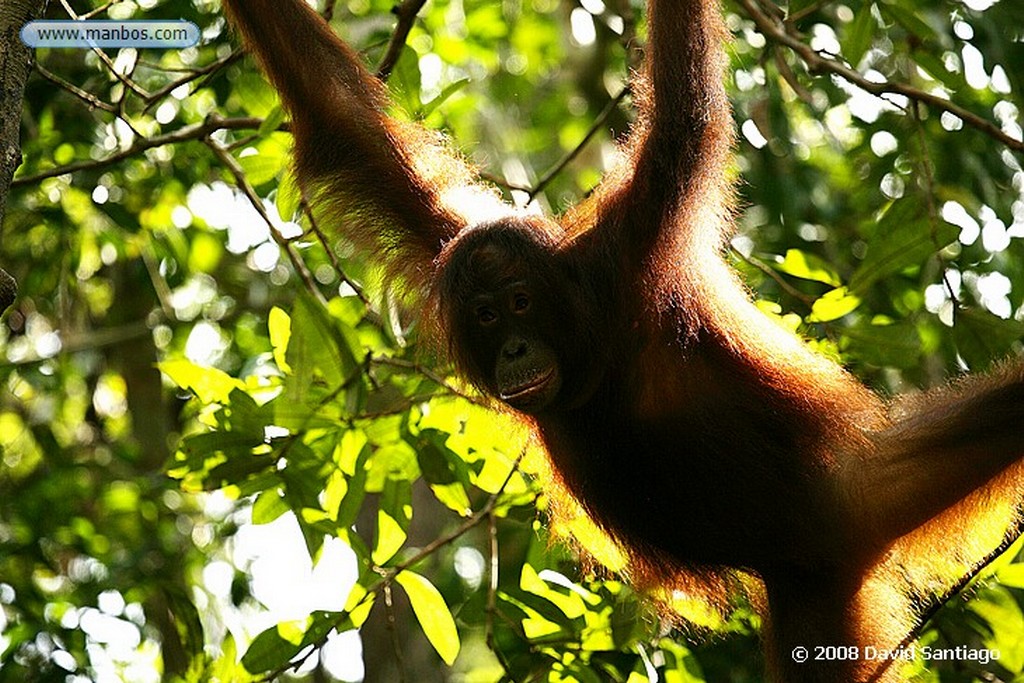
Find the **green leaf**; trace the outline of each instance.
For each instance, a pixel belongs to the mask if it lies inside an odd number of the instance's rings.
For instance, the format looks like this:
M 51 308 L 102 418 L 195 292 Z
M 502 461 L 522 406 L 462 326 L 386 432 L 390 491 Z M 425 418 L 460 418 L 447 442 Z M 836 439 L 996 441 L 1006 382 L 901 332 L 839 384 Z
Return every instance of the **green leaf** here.
M 868 323 L 855 326 L 844 330 L 844 337 L 850 340 L 849 349 L 856 357 L 872 365 L 879 367 L 913 368 L 920 364 L 923 345 L 917 327 L 908 323 L 902 323 L 883 325 Z
M 438 501 L 461 516 L 467 517 L 472 514 L 471 504 L 465 487 L 459 481 L 454 483 L 443 485 L 431 485 L 430 487 Z
M 865 259 L 850 280 L 849 288 L 852 293 L 862 294 L 875 282 L 910 267 L 919 267 L 934 254 L 957 239 L 959 229 L 941 220 L 933 226 L 920 199 L 909 197 L 891 203 L 869 232 L 871 236 Z
M 571 618 L 557 605 L 548 598 L 519 587 L 509 587 L 500 593 L 502 600 L 508 604 L 513 605 L 523 612 L 525 619 L 538 619 L 548 622 L 551 626 L 551 631 L 560 631 L 564 633 L 571 633 L 578 630 L 577 626 Z M 523 571 L 527 571 L 529 565 L 523 565 Z M 530 611 L 536 614 L 531 615 Z
M 1010 564 L 998 570 L 997 576 L 999 583 L 1005 586 L 1020 589 L 1024 589 L 1024 564 Z
M 281 483 L 281 479 L 277 471 L 268 469 L 268 471 L 258 474 L 243 481 L 235 483 L 238 491 L 238 497 L 242 498 L 260 493 L 270 488 L 275 488 L 279 487 Z
M 512 495 L 521 494 L 529 490 L 529 486 L 520 472 L 510 472 L 515 465 L 515 460 L 507 457 L 503 454 L 498 452 L 491 452 L 482 462 L 482 466 L 473 481 L 474 485 L 487 493 L 496 494 L 504 484 L 504 493 Z
M 366 441 L 361 432 L 353 430 L 346 433 L 338 452 L 335 456 L 341 469 L 348 476 L 346 489 L 337 509 L 336 518 L 339 528 L 347 528 L 354 524 L 361 510 L 366 494 L 367 471 L 366 464 L 372 454 L 372 450 Z M 349 470 L 347 461 L 349 457 L 355 458 Z M 349 451 L 354 451 L 355 455 L 350 456 Z
M 206 478 L 207 486 L 215 488 L 238 484 L 252 476 L 263 472 L 274 465 L 274 461 L 266 456 L 257 456 L 245 454 L 235 454 L 226 461 L 211 468 Z
M 277 625 L 262 632 L 252 642 L 241 661 L 246 670 L 254 674 L 267 672 L 280 668 L 289 662 L 299 651 L 303 646 L 304 628 L 295 623 L 287 623 Z
M 893 20 L 924 43 L 936 41 L 937 37 L 934 30 L 926 23 L 912 10 L 890 2 L 879 4 L 883 16 Z
M 470 479 L 469 470 L 465 461 L 446 444 L 448 435 L 436 429 L 428 428 L 422 430 L 415 442 L 411 444 L 416 451 L 417 462 L 423 477 L 429 484 L 446 485 L 458 482 L 468 484 Z
M 957 345 L 957 351 L 972 370 L 981 370 L 987 368 L 994 359 L 1002 357 L 1011 344 L 1024 337 L 1024 324 L 1015 320 L 1004 320 L 982 309 L 974 308 L 964 308 L 955 315 L 954 335 Z
M 291 315 L 291 335 L 286 355 L 287 362 L 294 370 L 294 374 L 286 386 L 286 399 L 280 409 L 287 410 L 287 405 L 304 407 L 311 402 L 319 404 L 322 397 L 313 390 L 317 387 L 325 387 L 329 393 L 334 392 L 342 387 L 348 378 L 358 370 L 358 364 L 352 349 L 344 335 L 339 331 L 336 321 L 328 316 L 321 305 L 308 296 L 301 296 L 296 302 Z M 306 408 L 303 412 L 309 420 L 314 417 L 314 411 Z
M 460 649 L 460 641 L 457 627 L 449 609 L 440 593 L 427 578 L 407 570 L 396 575 L 395 581 L 404 588 L 409 598 L 414 613 L 427 638 L 444 662 L 450 666 L 454 663 Z
M 278 105 L 271 108 L 258 130 L 259 136 L 265 136 L 275 132 L 278 128 L 287 118 L 283 106 Z
M 417 463 L 415 450 L 406 442 L 393 442 L 380 447 L 374 454 L 373 462 L 367 477 L 366 490 L 370 492 L 384 491 L 391 481 L 396 480 L 412 481 L 418 477 L 420 473 Z
M 209 233 L 197 232 L 192 239 L 188 255 L 188 268 L 193 271 L 204 272 L 213 272 L 221 262 L 224 255 L 224 246 L 220 239 Z
M 172 468 L 169 474 L 174 477 L 186 479 L 182 486 L 191 489 L 203 488 L 208 489 L 225 484 L 239 484 L 255 472 L 270 467 L 274 462 L 268 458 L 252 456 L 253 451 L 264 443 L 262 438 L 249 434 L 225 431 L 199 434 L 185 438 L 180 445 L 177 459 L 184 466 Z M 262 488 L 278 483 L 276 476 L 263 483 Z M 244 470 L 239 473 L 230 470 Z
M 876 22 L 872 14 L 873 2 L 867 2 L 862 6 L 850 28 L 843 43 L 843 56 L 855 69 L 871 45 L 877 26 Z
M 946 66 L 942 59 L 924 50 L 915 50 L 912 56 L 917 65 L 934 78 L 940 81 L 948 88 L 957 92 L 967 86 L 963 74 L 951 72 Z
M 275 151 L 261 148 L 258 152 L 252 153 L 247 149 L 245 154 L 239 157 L 238 162 L 245 174 L 247 180 L 254 186 L 258 186 L 274 180 L 287 165 L 287 160 L 285 156 Z
M 791 17 L 801 12 L 805 9 L 814 5 L 817 0 L 791 0 L 788 5 L 788 10 L 787 15 Z
M 345 630 L 345 626 L 356 629 L 362 626 L 362 625 L 368 617 L 376 597 L 376 592 L 368 592 L 365 586 L 357 582 L 352 588 L 346 600 L 344 610 L 349 616 L 347 624 L 343 624 L 337 628 L 340 631 Z
M 509 23 L 506 19 L 501 6 L 491 3 L 476 4 L 474 9 L 467 11 L 465 28 L 466 32 L 480 40 L 495 40 L 506 37 L 509 32 Z
M 182 643 L 189 654 L 195 655 L 202 653 L 204 644 L 203 631 L 203 623 L 199 615 L 198 609 L 189 591 L 182 587 L 165 586 L 163 592 L 173 623 L 178 627 L 183 638 Z
M 266 426 L 272 422 L 273 408 L 266 405 L 260 406 L 252 396 L 243 389 L 239 388 L 231 391 L 224 410 L 219 413 L 223 425 L 236 432 L 245 432 L 263 439 Z
M 1024 611 L 1009 589 L 998 587 L 981 591 L 981 599 L 971 600 L 970 610 L 982 618 L 988 626 L 986 636 L 983 641 L 988 648 L 1000 653 L 999 664 L 1010 671 L 1020 671 L 1024 665 L 1024 641 L 1020 634 L 1020 624 L 1024 623 Z
M 252 71 L 248 71 L 241 74 L 233 80 L 234 91 L 245 110 L 254 116 L 262 118 L 268 117 L 279 102 L 276 92 L 262 76 Z
M 416 457 L 423 477 L 428 483 L 444 485 L 456 482 L 456 475 L 443 450 L 430 441 L 423 441 L 416 450 Z
M 405 113 L 412 114 L 420 109 L 421 76 L 418 56 L 413 48 L 406 46 L 402 51 L 397 62 L 394 67 L 388 80 L 388 85 L 394 101 L 401 106 Z
M 467 77 L 456 81 L 445 87 L 438 96 L 432 99 L 420 108 L 418 114 L 418 118 L 425 118 L 431 114 L 443 103 L 465 87 L 471 82 Z
M 782 262 L 776 266 L 779 271 L 800 278 L 824 283 L 836 287 L 842 283 L 838 274 L 828 263 L 818 256 L 796 249 L 788 249 Z
M 239 664 L 236 643 L 233 637 L 228 633 L 220 644 L 219 654 L 209 667 L 202 679 L 187 679 L 185 680 L 222 681 L 231 681 L 237 683 L 246 683 L 255 679 Z

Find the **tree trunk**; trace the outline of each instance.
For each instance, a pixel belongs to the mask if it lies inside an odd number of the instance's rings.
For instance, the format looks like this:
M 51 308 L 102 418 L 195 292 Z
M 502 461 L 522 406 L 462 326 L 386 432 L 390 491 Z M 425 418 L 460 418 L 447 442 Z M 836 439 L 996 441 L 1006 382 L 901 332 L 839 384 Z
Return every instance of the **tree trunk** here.
M 4 0 L 0 5 L 0 104 L 0 195 L 0 226 L 3 222 L 8 192 L 14 172 L 21 162 L 20 137 L 21 104 L 25 85 L 31 66 L 32 51 L 20 41 L 19 32 L 25 23 L 40 16 L 46 0 Z M 14 279 L 0 267 L 0 315 L 14 300 L 17 287 Z

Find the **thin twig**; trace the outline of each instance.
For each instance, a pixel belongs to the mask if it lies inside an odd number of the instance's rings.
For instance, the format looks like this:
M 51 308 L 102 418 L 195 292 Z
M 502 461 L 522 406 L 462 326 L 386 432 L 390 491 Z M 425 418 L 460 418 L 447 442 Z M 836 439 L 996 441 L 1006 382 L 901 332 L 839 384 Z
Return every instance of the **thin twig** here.
M 91 351 L 110 346 L 116 346 L 153 335 L 152 327 L 143 319 L 117 327 L 96 329 L 88 332 L 70 335 L 67 340 L 62 340 L 60 350 L 52 356 L 43 357 L 35 355 L 15 360 L 0 360 L 0 369 L 4 369 L 28 366 L 46 362 L 62 356 L 68 356 L 85 351 Z
M 145 112 L 164 97 L 180 87 L 198 79 L 212 76 L 241 58 L 245 52 L 237 48 L 225 57 L 200 68 L 191 70 L 187 75 L 173 81 L 153 92 L 146 100 L 146 105 L 143 110 Z M 201 87 L 209 79 L 205 79 Z
M 225 149 L 232 153 L 240 149 L 243 149 L 251 145 L 260 139 L 262 136 L 257 130 L 257 132 L 238 138 L 228 144 L 224 145 Z
M 325 7 L 321 14 L 325 21 L 330 22 L 333 18 L 335 12 L 336 6 L 336 0 L 329 0 L 325 5 Z
M 935 192 L 933 167 L 921 116 L 920 107 L 915 105 L 912 109 L 916 134 L 920 148 L 922 173 L 925 181 L 925 189 L 931 240 L 935 251 L 933 257 L 938 264 L 941 271 L 941 280 L 948 296 L 955 307 L 959 309 L 960 303 L 950 278 L 948 270 L 942 268 L 942 263 L 940 252 L 944 245 L 940 244 L 938 237 L 939 213 L 935 203 Z
M 641 68 L 643 60 L 643 44 L 637 39 L 636 28 L 636 12 L 629 0 L 612 0 L 612 7 L 615 12 L 623 21 L 623 29 L 619 41 L 626 53 L 626 65 L 630 71 L 636 71 Z
M 792 297 L 810 307 L 814 301 L 814 297 L 811 297 L 798 290 L 791 285 L 778 273 L 772 268 L 757 258 L 746 256 L 739 250 L 734 247 L 730 246 L 730 251 L 743 261 L 760 271 L 778 284 L 780 288 Z
M 91 50 L 103 63 L 114 76 L 118 80 L 129 90 L 144 98 L 148 97 L 147 91 L 125 75 L 119 73 L 110 57 L 98 47 L 92 47 Z M 61 3 L 68 15 L 73 19 L 77 21 L 93 16 L 95 12 L 91 12 L 87 15 L 78 15 L 66 0 L 61 0 Z M 115 3 L 108 3 L 103 9 Z
M 387 629 L 389 634 L 395 659 L 395 665 L 397 669 L 400 683 L 404 683 L 405 679 L 405 666 L 402 648 L 399 640 L 394 610 L 393 598 L 390 581 L 382 583 L 382 590 L 384 597 L 386 616 L 385 620 Z
M 442 376 L 418 363 L 402 359 L 383 356 L 375 356 L 370 359 L 372 364 L 385 365 L 412 370 L 423 375 L 455 395 L 481 407 L 493 407 L 490 403 L 481 397 L 468 394 L 451 384 Z
M 830 0 L 820 0 L 804 8 L 803 9 L 791 14 L 785 18 L 786 25 L 792 25 L 797 23 L 806 17 L 818 11 L 830 2 Z
M 364 598 L 354 609 L 362 605 L 366 598 L 377 593 L 384 593 L 386 605 L 389 601 L 390 591 L 396 575 L 410 568 L 441 548 L 455 541 L 486 520 L 492 519 L 499 500 L 513 477 L 518 471 L 526 452 L 525 446 L 512 465 L 509 472 L 501 485 L 488 499 L 482 508 L 465 520 L 457 529 L 445 536 L 437 539 L 423 548 L 408 560 L 392 568 L 380 568 L 382 576 L 375 585 L 367 586 Z M 260 679 L 262 681 L 276 680 L 279 675 L 290 669 L 297 670 L 316 649 L 323 647 L 330 634 L 313 643 L 313 651 L 296 661 L 290 662 Z M 340 624 L 350 617 L 352 610 L 339 612 L 336 624 Z
M 454 530 L 448 534 L 433 540 L 405 561 L 387 570 L 386 582 L 393 580 L 395 576 L 415 565 L 441 548 L 446 546 L 458 539 L 487 519 L 497 507 L 498 501 L 513 477 L 518 471 L 527 450 L 525 446 L 520 452 L 501 485 L 488 499 L 484 506 L 467 518 Z
M 787 62 L 780 50 L 772 50 L 774 57 L 773 61 L 779 73 L 783 79 L 793 90 L 798 95 L 799 99 L 809 106 L 813 107 L 813 96 L 810 91 L 801 84 Z
M 350 278 L 345 271 L 333 249 L 332 249 L 326 236 L 321 229 L 305 196 L 301 200 L 301 205 L 303 212 L 306 216 L 310 226 L 310 230 L 314 233 L 324 248 L 335 272 L 343 282 L 351 288 L 367 308 L 368 312 L 373 310 L 370 303 L 360 285 Z
M 1006 533 L 999 544 L 959 578 L 957 582 L 940 595 L 919 615 L 917 623 L 893 651 L 904 651 L 918 638 L 924 629 L 941 608 L 962 592 L 977 578 L 980 573 L 1000 556 L 1009 550 L 1024 533 L 1024 519 Z M 866 683 L 877 683 L 895 660 L 890 658 Z
M 91 107 L 115 114 L 117 113 L 117 108 L 113 105 L 101 100 L 96 96 L 63 79 L 45 68 L 36 61 L 34 65 L 37 72 L 46 79 L 65 90 Z
M 630 92 L 629 86 L 625 86 L 616 96 L 609 101 L 579 143 L 559 160 L 538 182 L 529 194 L 528 200 L 533 201 L 573 159 L 577 157 L 590 141 L 602 127 L 613 111 Z
M 78 19 L 87 20 L 106 12 L 110 7 L 123 2 L 126 0 L 109 0 L 108 2 L 90 11 L 79 16 Z
M 486 181 L 508 191 L 517 191 L 529 194 L 532 190 L 529 186 L 521 185 L 511 182 L 502 177 L 489 172 L 482 172 L 478 174 L 481 179 Z
M 281 234 L 271 219 L 262 200 L 249 182 L 244 171 L 231 154 L 209 136 L 203 141 L 211 149 L 221 162 L 232 174 L 239 189 L 244 193 L 267 226 L 273 240 L 284 251 L 296 272 L 302 280 L 306 288 L 317 301 L 326 306 L 326 301 L 305 264 L 295 251 L 292 243 Z

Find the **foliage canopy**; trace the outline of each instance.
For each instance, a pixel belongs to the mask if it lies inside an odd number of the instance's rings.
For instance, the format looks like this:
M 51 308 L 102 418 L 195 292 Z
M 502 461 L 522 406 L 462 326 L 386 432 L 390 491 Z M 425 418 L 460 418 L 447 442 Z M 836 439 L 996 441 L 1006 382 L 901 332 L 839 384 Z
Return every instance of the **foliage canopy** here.
M 407 680 L 758 681 L 757 616 L 740 603 L 726 621 L 674 595 L 691 628 L 676 632 L 614 574 L 622 559 L 583 515 L 553 530 L 545 520 L 544 457 L 511 418 L 493 410 L 453 377 L 402 307 L 403 299 L 343 237 L 310 217 L 289 170 L 290 135 L 275 93 L 232 43 L 217 4 L 206 0 L 68 3 L 110 18 L 185 18 L 203 29 L 201 45 L 180 51 L 41 51 L 24 100 L 23 162 L 7 207 L 0 260 L 22 286 L 0 338 L 0 681 L 99 680 L 228 680 L 358 678 L 352 632 L 361 632 L 366 680 Z M 767 312 L 885 392 L 929 386 L 1020 352 L 1024 315 L 1024 143 L 1024 5 L 1013 0 L 852 0 L 842 3 L 793 0 L 787 7 L 741 0 L 725 6 L 732 31 L 730 85 L 740 137 L 736 160 L 743 206 L 730 254 Z M 630 118 L 625 84 L 644 32 L 640 2 L 436 0 L 420 13 L 388 81 L 399 113 L 443 130 L 513 199 L 562 211 L 596 184 Z M 923 681 L 1010 680 L 1024 668 L 1024 564 L 1012 562 L 1019 545 L 994 563 L 964 599 L 943 605 L 920 637 L 923 644 L 998 648 L 998 661 L 917 663 Z M 334 6 L 334 27 L 376 64 L 395 31 L 385 0 L 353 0 Z M 298 588 L 263 576 L 268 557 L 287 550 L 314 582 L 313 560 L 338 569 L 316 598 L 287 610 L 272 607 Z M 254 551 L 250 531 L 258 527 L 292 530 L 303 544 Z M 562 541 L 571 537 L 598 562 L 584 563 Z

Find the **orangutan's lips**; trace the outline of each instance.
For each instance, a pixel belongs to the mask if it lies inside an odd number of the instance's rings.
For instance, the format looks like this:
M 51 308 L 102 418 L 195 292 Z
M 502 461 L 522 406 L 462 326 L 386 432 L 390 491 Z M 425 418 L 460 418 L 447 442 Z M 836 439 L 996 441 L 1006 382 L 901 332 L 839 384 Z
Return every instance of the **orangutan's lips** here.
M 555 372 L 553 368 L 549 368 L 548 370 L 538 375 L 529 378 L 522 384 L 507 392 L 501 394 L 501 399 L 506 402 L 513 405 L 521 405 L 530 403 L 536 396 L 544 391 L 551 380 Z

